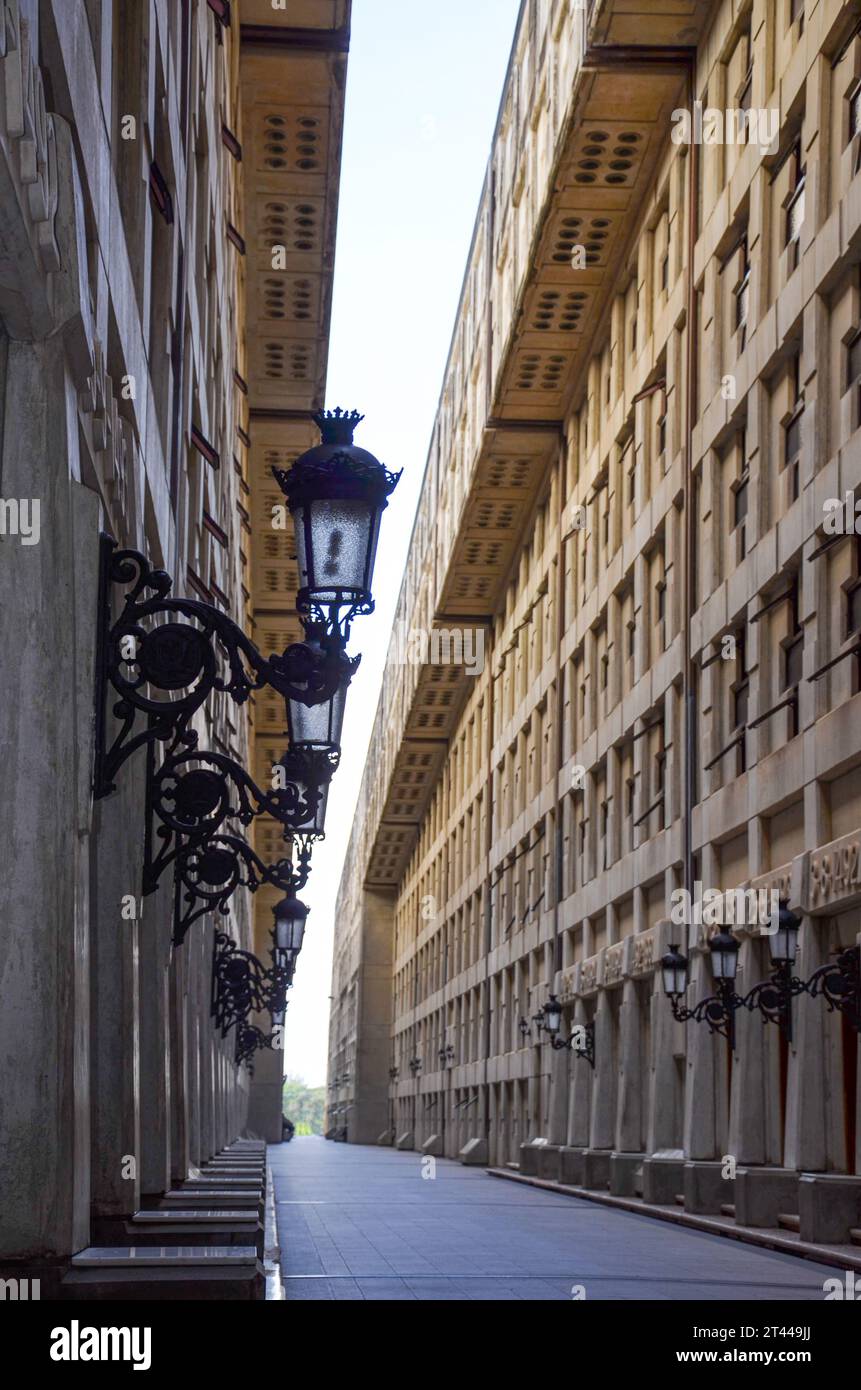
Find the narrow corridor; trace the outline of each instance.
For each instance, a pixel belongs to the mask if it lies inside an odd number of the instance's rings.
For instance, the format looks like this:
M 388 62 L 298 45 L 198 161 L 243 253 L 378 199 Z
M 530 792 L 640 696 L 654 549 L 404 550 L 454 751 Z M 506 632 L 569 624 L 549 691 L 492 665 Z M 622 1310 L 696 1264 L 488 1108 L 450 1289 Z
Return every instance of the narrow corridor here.
M 843 1276 L 839 1270 L 643 1217 L 493 1178 L 481 1168 L 467 1168 L 453 1161 L 423 1159 L 420 1154 L 332 1143 L 313 1136 L 270 1148 L 285 1295 L 286 1300 L 393 1300 L 566 1301 L 576 1297 L 591 1300 L 822 1300 L 824 1279 Z

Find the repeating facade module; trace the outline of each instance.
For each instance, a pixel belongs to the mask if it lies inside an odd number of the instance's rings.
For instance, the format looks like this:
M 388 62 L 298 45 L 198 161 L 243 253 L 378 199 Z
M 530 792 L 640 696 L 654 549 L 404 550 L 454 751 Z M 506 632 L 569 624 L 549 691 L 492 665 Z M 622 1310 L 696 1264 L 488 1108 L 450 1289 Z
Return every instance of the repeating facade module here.
M 699 1022 L 677 1022 L 663 993 L 660 960 L 678 942 L 690 957 L 689 1006 L 713 991 L 708 945 L 714 927 L 676 925 L 681 891 L 774 890 L 802 920 L 796 971 L 805 978 L 861 935 L 860 541 L 851 526 L 834 533 L 827 504 L 861 487 L 861 37 L 857 5 L 826 0 L 650 4 L 645 16 L 616 1 L 528 0 L 521 13 L 448 362 L 338 909 L 330 1051 L 330 1136 L 441 1153 L 703 1212 L 734 1211 L 739 1224 L 796 1226 L 813 1239 L 847 1240 L 857 1221 L 861 1155 L 857 1028 L 819 997 L 794 999 L 792 1033 L 741 1009 L 733 1048 Z M 739 993 L 770 975 L 768 937 L 740 926 Z M 562 1036 L 580 1027 L 595 1061 L 551 1045 L 535 1021 L 552 993 L 563 1006 Z

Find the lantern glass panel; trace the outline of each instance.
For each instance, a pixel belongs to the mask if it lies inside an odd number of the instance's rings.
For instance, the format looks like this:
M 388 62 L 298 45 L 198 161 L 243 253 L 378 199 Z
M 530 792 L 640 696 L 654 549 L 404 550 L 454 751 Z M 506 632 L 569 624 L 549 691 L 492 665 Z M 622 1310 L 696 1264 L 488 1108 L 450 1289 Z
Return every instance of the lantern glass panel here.
M 300 582 L 300 588 L 309 588 L 319 603 L 337 602 L 339 591 L 367 592 L 370 587 L 380 523 L 380 506 L 374 499 L 315 499 L 297 507 L 294 515 Z
M 771 957 L 774 964 L 794 964 L 797 952 L 798 936 L 798 927 L 797 920 L 791 912 L 785 910 L 781 910 L 778 921 L 778 930 L 768 938 Z
M 329 789 L 332 768 L 317 760 L 316 774 L 310 773 L 306 760 L 294 758 L 289 752 L 280 762 L 285 771 L 287 781 L 297 786 L 302 804 L 308 804 L 308 813 L 301 820 L 299 808 L 290 823 L 290 833 L 298 835 L 305 834 L 322 836 L 324 832 Z M 315 775 L 319 775 L 319 782 L 315 780 Z
M 722 931 L 713 938 L 710 945 L 713 972 L 716 979 L 727 981 L 732 981 L 736 978 L 738 960 L 739 944 L 728 932 Z
M 560 1005 L 554 1002 L 545 1006 L 544 1013 L 545 1026 L 550 1033 L 554 1035 L 558 1033 L 560 1028 L 562 1010 Z
M 324 750 L 332 748 L 340 749 L 348 686 L 340 685 L 333 698 L 324 703 L 309 708 L 296 700 L 287 700 L 288 726 L 291 746 Z
M 663 966 L 663 980 L 665 993 L 669 996 L 682 995 L 687 987 L 687 963 L 680 957 L 675 960 L 666 962 Z

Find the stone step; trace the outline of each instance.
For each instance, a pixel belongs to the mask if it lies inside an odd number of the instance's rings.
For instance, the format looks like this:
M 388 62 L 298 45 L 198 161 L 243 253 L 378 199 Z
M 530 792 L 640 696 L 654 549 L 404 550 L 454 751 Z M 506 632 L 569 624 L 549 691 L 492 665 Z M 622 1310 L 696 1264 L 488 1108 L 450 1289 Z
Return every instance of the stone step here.
M 146 1267 L 225 1266 L 252 1265 L 256 1262 L 256 1250 L 252 1246 L 236 1247 L 199 1247 L 191 1245 L 148 1248 L 131 1246 L 125 1247 L 88 1247 L 72 1257 L 71 1267 L 75 1269 L 95 1268 Z
M 223 1177 L 213 1175 L 209 1177 L 191 1178 L 181 1181 L 175 1190 L 186 1191 L 209 1192 L 215 1190 L 220 1190 L 228 1192 L 251 1193 L 262 1191 L 264 1186 L 263 1179 Z
M 157 1210 L 168 1208 L 173 1209 L 187 1207 L 223 1207 L 228 1205 L 237 1207 L 257 1209 L 263 1205 L 263 1193 L 252 1192 L 248 1193 L 220 1189 L 198 1190 L 172 1189 L 160 1199 L 155 1208 Z
M 259 1212 L 253 1209 L 237 1211 L 202 1208 L 198 1210 L 152 1210 L 140 1211 L 124 1224 L 124 1234 L 131 1245 L 160 1246 L 197 1243 L 201 1245 L 244 1246 L 254 1244 L 258 1254 L 262 1258 L 264 1246 L 264 1228 Z
M 256 1157 L 244 1158 L 238 1157 L 220 1157 L 214 1158 L 201 1165 L 201 1169 L 212 1168 L 227 1168 L 241 1170 L 249 1169 L 255 1171 L 265 1171 L 265 1160 Z
M 156 1226 L 163 1224 L 178 1226 L 184 1223 L 192 1223 L 196 1226 L 206 1226 L 211 1223 L 226 1225 L 246 1225 L 252 1227 L 258 1223 L 258 1218 L 253 1211 L 222 1208 L 198 1208 L 200 1209 L 142 1210 L 134 1214 L 130 1222 L 142 1226 Z
M 122 1247 L 90 1247 L 73 1256 L 69 1270 L 60 1283 L 60 1297 L 67 1300 L 102 1301 L 106 1299 L 145 1301 L 165 1299 L 258 1301 L 264 1297 L 265 1281 L 256 1246 L 198 1245 L 152 1246 L 133 1245 Z
M 800 1216 L 796 1214 L 778 1214 L 778 1227 L 788 1230 L 800 1232 Z
M 179 1181 L 178 1187 L 214 1187 L 224 1187 L 224 1191 L 231 1191 L 234 1187 L 241 1191 L 243 1187 L 263 1187 L 263 1176 L 257 1176 L 257 1173 L 200 1173 L 200 1177 L 185 1177 Z
M 265 1177 L 265 1169 L 261 1167 L 254 1167 L 241 1165 L 237 1166 L 224 1166 L 223 1165 L 207 1165 L 190 1176 L 207 1176 L 255 1179 L 262 1182 Z

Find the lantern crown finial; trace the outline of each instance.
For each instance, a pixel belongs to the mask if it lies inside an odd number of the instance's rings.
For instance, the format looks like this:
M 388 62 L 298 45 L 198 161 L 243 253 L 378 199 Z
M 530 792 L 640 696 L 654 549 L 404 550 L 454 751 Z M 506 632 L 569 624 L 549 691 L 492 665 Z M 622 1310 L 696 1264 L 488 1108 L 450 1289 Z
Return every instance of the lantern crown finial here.
M 323 444 L 352 445 L 355 428 L 366 418 L 361 413 L 355 410 L 348 412 L 337 408 L 332 411 L 320 410 L 312 417 L 321 433 Z

